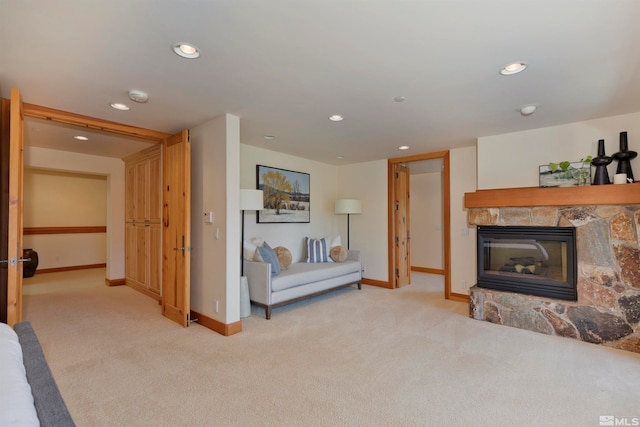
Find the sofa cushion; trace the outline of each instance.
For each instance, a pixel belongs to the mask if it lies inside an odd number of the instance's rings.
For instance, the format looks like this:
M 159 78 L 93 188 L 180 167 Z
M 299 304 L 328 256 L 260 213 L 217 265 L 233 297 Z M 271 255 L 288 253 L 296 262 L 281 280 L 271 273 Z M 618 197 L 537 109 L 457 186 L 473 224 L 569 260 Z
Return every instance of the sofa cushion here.
M 274 292 L 319 281 L 353 273 L 358 272 L 361 267 L 359 262 L 355 261 L 347 261 L 339 263 L 305 263 L 301 262 L 291 264 L 288 270 L 285 270 L 277 277 L 272 278 L 272 290 Z

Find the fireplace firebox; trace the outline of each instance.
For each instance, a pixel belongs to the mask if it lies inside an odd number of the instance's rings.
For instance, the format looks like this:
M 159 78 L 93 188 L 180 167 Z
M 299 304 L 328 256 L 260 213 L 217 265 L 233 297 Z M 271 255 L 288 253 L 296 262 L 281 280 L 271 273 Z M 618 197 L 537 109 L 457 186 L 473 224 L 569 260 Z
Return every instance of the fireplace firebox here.
M 577 301 L 577 285 L 576 237 L 575 227 L 499 226 L 478 226 L 477 235 L 478 255 L 478 287 L 572 301 Z

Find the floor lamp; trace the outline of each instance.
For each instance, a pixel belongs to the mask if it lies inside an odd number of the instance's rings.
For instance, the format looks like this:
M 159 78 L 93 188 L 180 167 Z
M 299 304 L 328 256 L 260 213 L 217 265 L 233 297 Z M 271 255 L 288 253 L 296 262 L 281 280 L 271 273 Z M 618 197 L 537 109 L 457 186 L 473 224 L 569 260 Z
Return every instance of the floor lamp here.
M 347 214 L 347 249 L 349 249 L 349 218 L 350 214 L 362 214 L 362 205 L 361 200 L 351 199 L 341 199 L 335 201 L 335 214 Z
M 242 232 L 240 249 L 241 257 L 241 276 L 244 276 L 243 254 L 244 236 L 244 216 L 246 210 L 254 210 L 258 211 L 264 209 L 263 190 L 242 189 L 240 191 L 240 206 L 242 213 Z

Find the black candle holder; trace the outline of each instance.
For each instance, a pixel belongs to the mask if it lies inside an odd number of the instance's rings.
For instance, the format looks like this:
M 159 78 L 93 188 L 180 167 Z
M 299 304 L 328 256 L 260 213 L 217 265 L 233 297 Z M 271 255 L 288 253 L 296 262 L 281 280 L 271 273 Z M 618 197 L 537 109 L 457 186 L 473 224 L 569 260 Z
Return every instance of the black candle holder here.
M 633 173 L 631 168 L 630 161 L 637 156 L 637 152 L 628 150 L 627 133 L 626 131 L 624 132 L 620 132 L 620 151 L 614 154 L 613 153 L 613 158 L 618 161 L 616 173 L 626 173 L 628 179 L 634 180 Z
M 613 161 L 613 157 L 605 155 L 605 147 L 604 140 L 602 139 L 598 141 L 598 156 L 592 159 L 592 165 L 596 167 L 594 178 L 593 185 L 611 184 L 607 169 L 607 165 L 608 165 Z

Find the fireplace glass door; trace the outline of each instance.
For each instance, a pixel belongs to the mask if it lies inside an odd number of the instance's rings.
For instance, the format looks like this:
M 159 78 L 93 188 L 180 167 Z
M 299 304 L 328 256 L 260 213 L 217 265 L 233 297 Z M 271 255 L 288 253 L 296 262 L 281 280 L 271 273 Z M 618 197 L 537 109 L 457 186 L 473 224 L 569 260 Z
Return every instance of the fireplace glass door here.
M 478 228 L 478 287 L 575 301 L 577 297 L 576 288 L 576 266 L 575 227 L 527 227 L 482 226 Z

